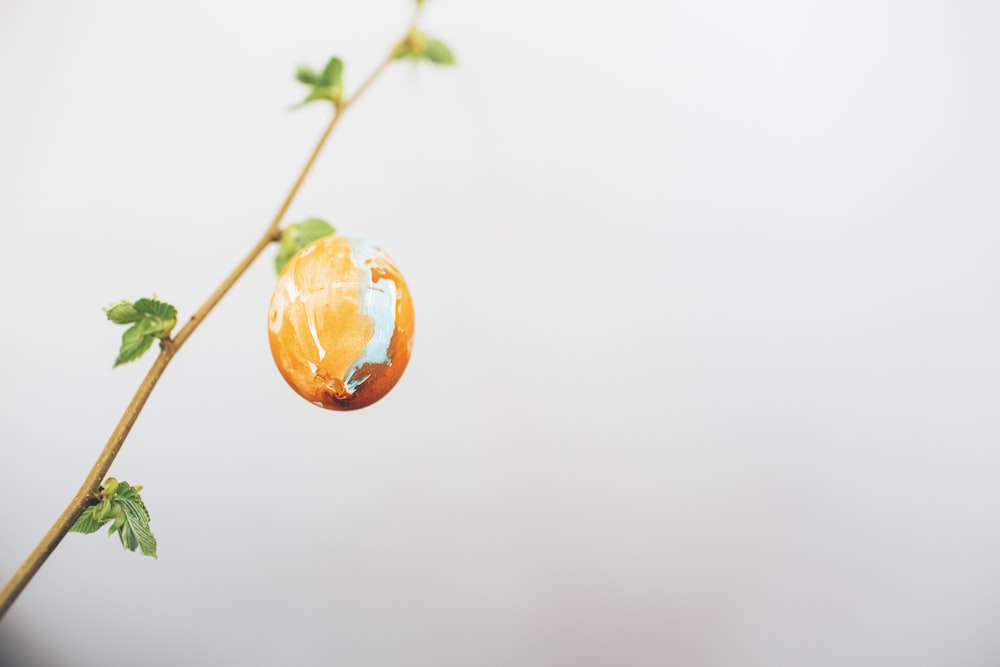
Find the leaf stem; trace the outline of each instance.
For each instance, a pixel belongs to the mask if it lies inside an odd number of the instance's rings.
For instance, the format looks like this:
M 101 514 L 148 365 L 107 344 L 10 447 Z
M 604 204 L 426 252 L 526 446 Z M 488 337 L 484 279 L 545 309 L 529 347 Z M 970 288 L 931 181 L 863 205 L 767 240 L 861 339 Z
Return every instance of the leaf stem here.
M 391 63 L 398 47 L 417 23 L 422 7 L 418 5 L 406 34 L 377 66 L 352 95 L 334 107 L 333 115 L 291 188 L 271 222 L 251 250 L 191 317 L 172 339 L 166 339 L 161 342 L 161 351 L 135 393 L 110 437 L 77 493 L 39 543 L 0 591 L 0 620 L 5 613 L 69 531 L 79 516 L 99 491 L 102 483 L 129 433 L 157 383 L 174 355 L 267 246 L 279 239 L 279 227 L 295 197 L 345 110 L 361 96 Z

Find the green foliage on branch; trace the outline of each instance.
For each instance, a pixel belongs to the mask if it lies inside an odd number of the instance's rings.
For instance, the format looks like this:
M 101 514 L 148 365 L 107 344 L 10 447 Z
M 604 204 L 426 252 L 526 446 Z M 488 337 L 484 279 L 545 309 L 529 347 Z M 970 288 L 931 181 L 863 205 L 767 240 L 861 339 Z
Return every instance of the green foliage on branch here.
M 141 486 L 131 486 L 126 482 L 109 477 L 101 487 L 100 498 L 97 503 L 87 507 L 72 526 L 71 531 L 88 534 L 95 532 L 110 521 L 109 536 L 117 532 L 123 547 L 134 552 L 138 547 L 142 554 L 157 558 L 156 550 L 157 544 L 149 526 L 150 517 L 147 509 L 140 496 Z
M 296 73 L 296 79 L 300 82 L 309 87 L 309 92 L 304 100 L 293 108 L 299 108 L 314 101 L 325 100 L 329 101 L 336 105 L 340 103 L 343 91 L 342 79 L 343 63 L 340 58 L 332 57 L 325 68 L 320 72 L 315 71 L 312 67 L 305 65 L 299 66 Z
M 167 339 L 176 323 L 177 311 L 174 306 L 154 299 L 143 298 L 133 302 L 122 301 L 105 309 L 108 319 L 117 324 L 133 325 L 123 333 L 121 347 L 113 367 L 136 360 L 150 348 L 155 339 Z
M 439 65 L 454 65 L 456 61 L 449 47 L 441 40 L 430 37 L 420 30 L 414 28 L 403 41 L 398 45 L 393 54 L 393 58 L 397 60 L 427 61 Z

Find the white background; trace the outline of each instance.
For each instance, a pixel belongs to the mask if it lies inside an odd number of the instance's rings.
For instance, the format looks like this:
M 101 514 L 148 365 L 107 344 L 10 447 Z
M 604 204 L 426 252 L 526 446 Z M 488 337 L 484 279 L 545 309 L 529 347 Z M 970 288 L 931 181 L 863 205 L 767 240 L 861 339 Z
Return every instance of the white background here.
M 318 410 L 286 388 L 269 357 L 264 320 L 274 278 L 269 251 L 220 305 L 170 366 L 111 472 L 144 488 L 160 547 L 158 561 L 123 552 L 115 538 L 69 535 L 0 624 L 0 662 L 18 665 L 326 665 L 431 667 L 681 665 L 688 667 L 984 666 L 1000 664 L 1000 446 L 1000 227 L 1000 12 L 992 2 L 859 0 L 832 2 L 438 0 L 423 25 L 452 44 L 461 65 L 452 71 L 398 64 L 349 112 L 289 215 L 290 222 L 315 215 L 384 247 L 407 275 L 418 313 L 414 359 L 398 388 L 374 407 L 348 414 Z M 249 2 L 0 0 L 0 515 L 0 579 L 13 571 L 74 494 L 152 359 L 111 371 L 121 329 L 105 321 L 101 306 L 156 293 L 189 316 L 264 229 L 326 121 L 325 109 L 286 110 L 304 93 L 291 77 L 296 65 L 344 56 L 349 90 L 374 65 L 404 27 L 409 9 L 404 0 Z

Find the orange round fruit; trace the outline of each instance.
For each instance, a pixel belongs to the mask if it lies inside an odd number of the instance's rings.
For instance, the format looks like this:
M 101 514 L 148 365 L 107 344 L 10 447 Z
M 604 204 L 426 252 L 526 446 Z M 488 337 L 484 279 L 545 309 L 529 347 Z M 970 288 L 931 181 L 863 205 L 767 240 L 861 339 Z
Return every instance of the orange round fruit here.
M 382 250 L 365 241 L 333 235 L 316 240 L 297 253 L 281 271 L 271 300 L 269 312 L 269 343 L 278 370 L 291 387 L 304 398 L 319 406 L 336 410 L 352 410 L 370 405 L 387 394 L 403 374 L 411 354 L 414 326 L 414 312 L 408 287 L 396 266 Z

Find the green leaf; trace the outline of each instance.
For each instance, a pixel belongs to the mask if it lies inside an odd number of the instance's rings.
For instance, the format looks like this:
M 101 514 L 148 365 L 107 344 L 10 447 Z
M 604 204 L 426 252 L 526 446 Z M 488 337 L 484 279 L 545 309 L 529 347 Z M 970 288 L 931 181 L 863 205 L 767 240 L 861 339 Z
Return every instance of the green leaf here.
M 103 501 L 105 505 L 109 506 L 110 501 L 114 498 L 120 485 L 117 479 L 112 477 L 107 478 L 102 486 L 103 497 Z
M 300 65 L 296 72 L 296 79 L 300 82 L 307 85 L 313 85 L 319 83 L 320 75 L 308 65 Z
M 333 57 L 328 62 L 322 72 L 318 73 L 309 66 L 300 66 L 296 73 L 297 80 L 311 88 L 305 99 L 293 108 L 298 108 L 315 101 L 326 100 L 338 105 L 341 99 L 343 88 L 342 83 L 343 61 L 339 58 Z
M 141 317 L 132 303 L 126 301 L 122 301 L 105 309 L 104 310 L 109 320 L 118 324 L 129 324 L 138 321 Z
M 101 528 L 108 519 L 101 520 L 97 519 L 94 514 L 95 506 L 88 506 L 77 519 L 73 526 L 70 528 L 71 532 L 77 532 L 87 534 L 95 532 Z
M 161 339 L 168 337 L 171 331 L 176 324 L 177 312 L 175 306 L 153 299 L 142 298 L 135 302 L 135 309 L 143 318 L 142 323 L 144 332 L 152 334 Z
M 138 323 L 125 331 L 122 337 L 122 341 L 119 353 L 114 363 L 114 367 L 133 361 L 141 357 L 151 346 L 155 336 L 142 331 L 142 323 Z
M 120 531 L 125 521 L 124 513 L 119 505 L 117 501 L 111 503 L 110 508 L 110 514 L 112 518 L 112 523 L 108 531 L 108 535 L 110 536 Z
M 293 235 L 301 248 L 316 240 L 335 233 L 335 229 L 329 224 L 323 220 L 318 218 L 309 218 L 296 225 Z
M 132 500 L 121 499 L 120 504 L 124 514 L 125 521 L 119 533 L 123 546 L 133 552 L 138 546 L 143 555 L 151 556 L 156 559 L 157 542 L 149 527 L 149 514 L 144 504 L 136 493 L 136 498 Z
M 321 76 L 321 82 L 326 87 L 333 87 L 340 86 L 343 69 L 343 63 L 340 58 L 334 57 L 330 59 Z
M 168 339 L 177 321 L 177 309 L 173 306 L 155 299 L 143 298 L 133 303 L 123 301 L 105 309 L 109 319 L 120 324 L 133 324 L 123 333 L 121 346 L 114 367 L 137 359 L 149 349 L 154 341 Z
M 108 478 L 102 487 L 102 499 L 98 504 L 87 508 L 76 521 L 70 531 L 85 533 L 93 533 L 110 520 L 112 522 L 108 535 L 117 532 L 124 548 L 134 552 L 138 547 L 142 554 L 156 558 L 157 543 L 149 526 L 150 517 L 147 509 L 139 493 L 141 487 L 134 487 L 123 481 L 119 483 L 115 478 Z
M 312 102 L 320 100 L 328 99 L 320 89 L 314 89 L 300 102 L 290 108 L 294 110 L 298 109 Z
M 134 307 L 138 313 L 155 317 L 165 320 L 176 319 L 177 311 L 175 307 L 169 304 L 154 299 L 142 298 L 135 302 Z
M 426 49 L 425 54 L 427 59 L 435 64 L 444 65 L 454 65 L 456 61 L 450 49 L 441 41 L 437 39 L 428 39 L 426 43 Z
M 297 224 L 288 225 L 282 230 L 282 234 L 275 260 L 275 270 L 279 274 L 289 260 L 305 246 L 320 238 L 334 234 L 336 229 L 321 219 L 315 218 L 309 218 Z
M 105 523 L 113 518 L 112 507 L 109 498 L 112 493 L 106 488 L 102 488 L 103 497 L 97 504 L 92 507 L 92 512 L 95 519 L 102 524 Z M 108 478 L 112 480 L 114 478 Z
M 394 59 L 401 60 L 426 61 L 441 65 L 455 65 L 455 58 L 448 46 L 442 41 L 428 36 L 423 32 L 414 28 L 396 48 L 393 54 Z

